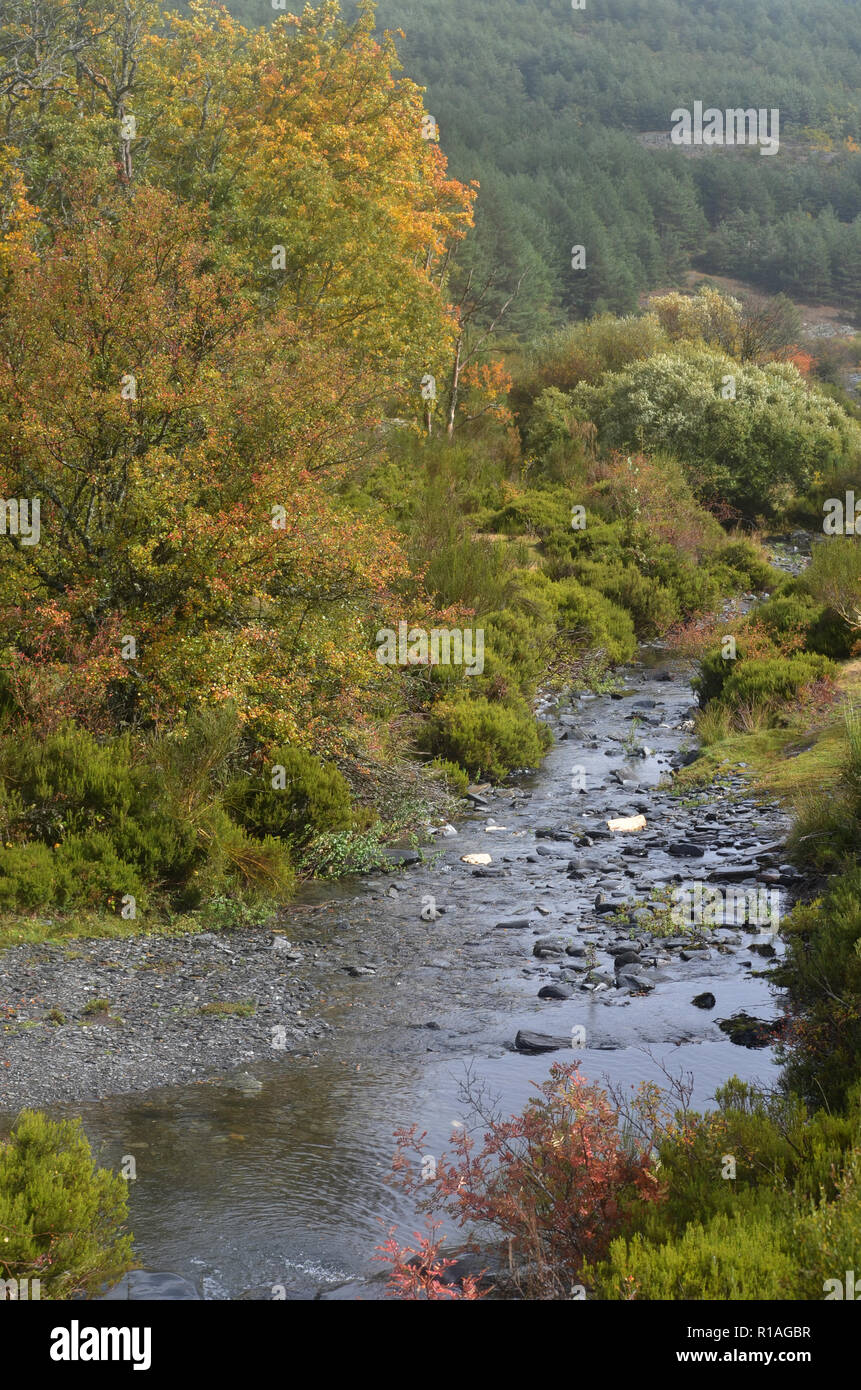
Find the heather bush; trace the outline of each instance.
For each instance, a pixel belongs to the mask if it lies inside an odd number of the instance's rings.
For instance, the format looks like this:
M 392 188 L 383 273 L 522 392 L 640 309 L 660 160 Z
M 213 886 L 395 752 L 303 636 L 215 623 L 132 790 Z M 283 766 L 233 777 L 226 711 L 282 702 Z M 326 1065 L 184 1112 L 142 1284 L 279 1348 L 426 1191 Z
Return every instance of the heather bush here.
M 433 707 L 422 735 L 424 746 L 435 756 L 455 762 L 475 778 L 481 776 L 498 781 L 511 771 L 537 767 L 553 739 L 549 729 L 533 717 L 526 705 L 494 703 L 483 697 L 457 698 L 440 701 Z
M 291 747 L 273 747 L 268 753 L 265 766 L 257 773 L 233 782 L 228 795 L 228 803 L 233 814 L 249 832 L 256 836 L 274 836 L 296 846 L 306 844 L 314 835 L 324 832 L 349 830 L 353 827 L 354 817 L 349 786 L 339 770 L 302 749 Z
M 775 980 L 786 989 L 793 1022 L 783 1048 L 786 1062 L 785 1083 L 813 1104 L 826 1104 L 836 1108 L 845 1104 L 849 1092 L 861 1078 L 861 929 L 861 868 L 853 867 L 830 882 L 822 897 L 807 904 L 797 904 L 781 926 L 788 951 L 776 969 Z M 854 822 L 854 845 L 849 845 L 849 833 L 844 838 L 845 850 L 857 853 L 859 821 Z
M 792 1234 L 794 1261 L 792 1292 L 783 1296 L 812 1300 L 825 1298 L 827 1282 L 836 1280 L 843 1286 L 846 1271 L 857 1271 L 859 1251 L 861 1247 L 861 1162 L 857 1150 L 841 1175 L 837 1193 L 833 1201 L 810 1204 L 810 1209 L 796 1218 Z
M 135 740 L 126 734 L 100 743 L 90 732 L 69 724 L 41 739 L 27 730 L 0 738 L 0 903 L 9 910 L 26 910 L 52 905 L 63 908 L 117 908 L 125 895 L 133 895 L 140 910 L 149 906 L 154 888 L 183 908 L 196 906 L 207 896 L 230 888 L 251 899 L 289 894 L 292 883 L 289 849 L 262 830 L 255 839 L 227 813 L 227 791 L 240 760 L 239 734 L 235 712 L 226 709 L 198 711 L 173 733 Z
M 582 1270 L 592 1296 L 607 1299 L 793 1299 L 822 1297 L 823 1272 L 853 1267 L 838 1262 L 861 1236 L 856 1176 L 859 1123 L 858 1087 L 849 1097 L 846 1113 L 822 1108 L 811 1114 L 795 1094 L 763 1092 L 735 1078 L 717 1091 L 718 1108 L 702 1115 L 683 1109 L 665 1126 L 655 1141 L 664 1200 L 658 1205 L 630 1209 L 631 1229 L 613 1241 L 606 1258 Z M 833 1249 L 816 1250 L 817 1238 L 828 1234 Z M 734 1163 L 732 1180 L 725 1178 L 727 1155 Z
M 765 629 L 777 642 L 797 634 L 804 650 L 838 659 L 850 656 L 853 644 L 853 634 L 846 622 L 833 610 L 815 600 L 811 594 L 798 588 L 793 591 L 784 591 L 775 595 L 757 609 L 757 619 Z
M 558 623 L 563 630 L 571 632 L 582 631 L 589 646 L 603 651 L 608 666 L 617 664 L 633 656 L 637 645 L 633 620 L 628 612 L 601 593 L 588 589 L 574 579 L 567 579 L 554 584 L 553 591 L 558 611 Z
M 572 498 L 569 489 L 557 486 L 528 488 L 515 494 L 491 519 L 490 523 L 495 530 L 511 535 L 534 533 L 543 540 L 570 531 Z
M 718 699 L 732 715 L 741 709 L 759 708 L 769 722 L 779 718 L 781 709 L 797 699 L 801 692 L 819 682 L 832 680 L 838 671 L 835 663 L 827 657 L 813 653 L 778 654 L 777 647 L 774 655 L 745 658 L 746 635 L 739 638 L 736 660 L 725 658 L 719 648 L 711 650 L 701 659 L 699 673 L 692 682 L 701 708 Z
M 801 586 L 818 601 L 840 616 L 857 638 L 861 631 L 861 544 L 855 536 L 829 536 L 814 545 L 810 564 L 800 580 Z
M 639 1233 L 627 1240 L 622 1236 L 612 1242 L 607 1260 L 595 1268 L 586 1267 L 582 1273 L 591 1297 L 607 1300 L 765 1300 L 785 1297 L 784 1288 L 792 1283 L 794 1263 L 791 1253 L 791 1229 L 787 1219 L 777 1221 L 771 1213 L 746 1210 L 719 1214 L 706 1223 L 696 1221 L 687 1226 L 679 1238 L 657 1244 L 644 1239 Z
M 676 594 L 658 579 L 645 573 L 636 565 L 629 562 L 599 561 L 584 558 L 571 564 L 572 575 L 585 587 L 596 591 L 630 615 L 638 636 L 651 636 L 665 632 L 680 616 L 680 605 Z
M 717 558 L 721 565 L 746 580 L 751 590 L 757 592 L 766 589 L 774 582 L 775 572 L 762 548 L 747 539 L 733 540 L 718 551 Z
M 97 1168 L 79 1120 L 51 1121 L 42 1113 L 25 1110 L 19 1115 L 7 1141 L 0 1145 L 0 1280 L 39 1279 L 41 1299 L 67 1299 L 75 1297 L 96 1297 L 103 1283 L 115 1283 L 131 1264 L 131 1237 L 122 1233 L 127 1217 L 127 1182 L 107 1169 Z
M 798 654 L 783 658 L 755 659 L 737 662 L 723 685 L 721 698 L 730 707 L 744 704 L 763 706 L 775 712 L 782 706 L 796 699 L 800 692 L 817 682 L 833 678 L 837 671 L 835 663 L 826 657 L 814 654 Z

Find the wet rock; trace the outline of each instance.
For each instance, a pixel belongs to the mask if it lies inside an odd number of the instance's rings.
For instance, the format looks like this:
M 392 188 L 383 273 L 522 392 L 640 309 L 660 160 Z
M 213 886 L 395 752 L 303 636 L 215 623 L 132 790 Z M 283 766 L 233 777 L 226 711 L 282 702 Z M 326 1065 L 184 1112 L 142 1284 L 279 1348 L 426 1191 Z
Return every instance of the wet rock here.
M 101 1296 L 98 1301 L 137 1301 L 141 1300 L 154 1301 L 200 1301 L 201 1297 L 194 1285 L 186 1279 L 176 1274 L 137 1270 L 132 1270 L 121 1278 L 117 1284 Z
M 654 983 L 630 967 L 625 967 L 618 973 L 617 982 L 620 987 L 626 987 L 633 992 L 640 993 L 651 992 L 655 987 Z
M 408 849 L 386 849 L 384 855 L 394 867 L 404 867 L 414 865 L 421 862 L 421 855 L 416 851 Z
M 528 928 L 531 924 L 530 918 L 526 917 L 520 917 L 522 918 L 508 919 L 495 923 L 496 929 L 519 929 Z
M 716 1000 L 714 995 L 710 992 L 706 991 L 695 996 L 691 1002 L 697 1007 L 703 1009 L 713 1009 L 716 1005 Z
M 552 983 L 544 986 L 538 991 L 538 998 L 542 999 L 557 1000 L 566 1000 L 572 998 L 572 991 L 563 985 Z
M 517 1051 L 531 1055 L 535 1055 L 570 1048 L 571 1044 L 571 1036 L 555 1037 L 527 1030 L 519 1030 L 516 1036 L 514 1045 Z
M 564 955 L 570 943 L 570 938 L 558 937 L 545 937 L 537 940 L 533 948 L 533 955 L 539 958 L 545 958 Z
M 783 1032 L 785 1025 L 783 1020 L 761 1020 L 742 1012 L 724 1020 L 718 1020 L 718 1027 L 727 1035 L 734 1044 L 754 1049 L 764 1048 L 772 1044 Z
M 738 882 L 757 877 L 760 871 L 756 864 L 747 863 L 720 867 L 709 871 L 708 876 L 708 881 L 717 883 L 726 882 Z
M 626 949 L 613 953 L 615 954 L 614 967 L 617 971 L 621 971 L 625 967 L 634 966 L 638 966 L 642 963 L 639 954 L 632 950 Z
M 234 1089 L 246 1095 L 255 1094 L 263 1090 L 263 1083 L 246 1071 L 243 1071 L 229 1079 L 228 1084 Z
M 700 750 L 691 750 L 687 752 L 675 754 L 671 756 L 670 760 L 671 766 L 676 769 L 680 769 L 691 765 L 699 759 L 700 755 Z

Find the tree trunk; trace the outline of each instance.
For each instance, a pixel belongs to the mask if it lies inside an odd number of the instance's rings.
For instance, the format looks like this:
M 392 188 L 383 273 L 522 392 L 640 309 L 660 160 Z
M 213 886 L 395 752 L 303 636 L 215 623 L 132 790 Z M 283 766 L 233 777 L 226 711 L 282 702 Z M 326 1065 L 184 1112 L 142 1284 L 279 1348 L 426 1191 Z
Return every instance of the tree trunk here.
M 461 333 L 456 340 L 455 354 L 452 372 L 448 415 L 447 434 L 449 438 L 453 437 L 459 389 L 459 383 L 461 368 L 461 355 L 463 338 Z

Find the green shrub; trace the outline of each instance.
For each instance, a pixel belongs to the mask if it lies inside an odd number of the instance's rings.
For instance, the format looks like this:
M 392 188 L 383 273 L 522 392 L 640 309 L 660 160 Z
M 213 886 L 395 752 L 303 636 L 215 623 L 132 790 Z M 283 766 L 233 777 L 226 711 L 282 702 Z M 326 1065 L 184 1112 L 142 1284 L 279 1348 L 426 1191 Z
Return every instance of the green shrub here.
M 829 656 L 837 660 L 846 659 L 851 656 L 857 645 L 861 633 L 849 627 L 843 618 L 832 609 L 824 606 L 817 617 L 812 621 L 805 634 L 805 646 L 807 650 Z
M 56 876 L 54 856 L 48 847 L 37 842 L 23 845 L 13 845 L 0 849 L 0 908 L 7 910 L 24 910 L 41 906 L 54 900 L 56 884 Z
M 729 542 L 717 552 L 717 558 L 722 565 L 746 580 L 750 588 L 756 593 L 774 586 L 778 574 L 772 567 L 764 551 L 752 542 L 742 539 Z
M 678 1239 L 655 1245 L 636 1234 L 631 1239 L 619 1238 L 611 1244 L 608 1259 L 593 1269 L 585 1269 L 583 1278 L 592 1286 L 592 1296 L 601 1299 L 682 1300 L 764 1300 L 785 1297 L 784 1289 L 793 1282 L 794 1269 L 789 1222 L 776 1220 L 771 1214 L 747 1210 L 714 1216 L 708 1223 L 692 1222 Z
M 612 1243 L 606 1260 L 586 1273 L 598 1298 L 688 1299 L 822 1298 L 822 1281 L 854 1265 L 839 1263 L 859 1238 L 858 1155 L 860 1087 L 846 1095 L 847 1113 L 822 1109 L 810 1114 L 796 1095 L 767 1093 L 735 1078 L 716 1091 L 717 1109 L 701 1115 L 687 1111 L 658 1139 L 658 1177 L 663 1187 L 663 1200 L 630 1208 L 633 1231 Z M 723 1177 L 728 1154 L 736 1161 L 733 1180 Z
M 11 828 L 25 831 L 27 837 L 54 844 L 63 834 L 83 833 L 146 806 L 149 799 L 140 777 L 132 771 L 130 741 L 125 735 L 101 745 L 89 732 L 71 724 L 41 740 L 25 730 L 0 739 L 0 780 L 15 793 L 17 805 L 23 808 L 18 827 L 3 826 L 7 837 Z
M 131 1237 L 122 1233 L 127 1217 L 127 1184 L 121 1177 L 96 1166 L 79 1121 L 51 1121 L 41 1113 L 25 1110 L 19 1115 L 8 1141 L 0 1145 L 0 1278 L 39 1280 L 42 1299 L 66 1299 L 76 1296 L 95 1296 L 103 1284 L 116 1282 L 131 1264 Z
M 851 629 L 837 613 L 815 600 L 809 592 L 799 591 L 778 593 L 758 608 L 756 615 L 771 636 L 778 639 L 796 632 L 802 636 L 804 649 L 809 652 L 825 655 L 838 659 L 845 659 L 850 655 L 854 641 Z
M 55 899 L 59 905 L 67 907 L 102 907 L 116 904 L 125 894 L 134 896 L 138 910 L 147 907 L 148 897 L 144 883 L 136 868 L 120 859 L 112 839 L 105 833 L 91 832 L 86 835 L 67 837 L 54 852 L 55 872 Z
M 577 427 L 577 418 L 570 397 L 552 385 L 542 392 L 532 405 L 524 433 L 524 443 L 527 451 L 543 461 L 561 446 L 568 448 L 574 457 L 576 451 L 582 458 L 582 444 L 578 448 L 573 436 Z
M 621 559 L 617 561 L 611 557 L 605 561 L 586 559 L 576 561 L 572 567 L 574 577 L 583 585 L 598 592 L 631 615 L 637 635 L 648 636 L 664 632 L 680 618 L 680 605 L 676 594 L 656 577 L 648 575 L 635 565 Z
M 378 823 L 370 828 L 357 831 L 333 831 L 324 833 L 315 838 L 303 852 L 303 864 L 307 872 L 318 878 L 340 878 L 349 874 L 365 873 L 376 868 L 390 867 L 390 861 L 385 854 L 382 842 L 382 824 Z
M 484 630 L 484 670 L 480 676 L 470 676 L 466 682 L 469 695 L 484 695 L 498 699 L 510 693 L 521 699 L 531 700 L 538 682 L 546 670 L 547 656 L 555 631 L 551 605 L 547 603 L 545 613 L 533 612 L 529 614 L 514 609 L 492 612 L 483 617 L 480 624 Z
M 432 709 L 424 734 L 425 747 L 434 755 L 455 762 L 473 777 L 482 776 L 499 781 L 510 771 L 537 766 L 553 739 L 548 728 L 534 719 L 527 707 L 519 708 L 493 703 L 481 696 L 471 700 L 465 698 L 440 701 Z
M 0 738 L 0 831 L 6 847 L 0 850 L 0 905 L 12 911 L 45 907 L 117 907 L 122 896 L 133 895 L 139 908 L 148 906 L 148 886 L 160 888 L 181 907 L 195 906 L 207 895 L 231 888 L 255 899 L 267 890 L 280 897 L 290 892 L 293 880 L 288 848 L 277 844 L 262 826 L 255 841 L 225 810 L 226 793 L 238 761 L 239 730 L 234 710 L 222 708 L 196 712 L 175 732 L 135 743 L 124 735 L 101 744 L 86 731 L 69 724 L 41 742 L 28 732 Z M 322 778 L 309 810 L 320 824 L 330 824 L 339 781 L 328 774 Z M 304 803 L 294 785 L 293 809 Z
M 801 578 L 801 584 L 817 601 L 843 617 L 847 625 L 853 629 L 856 639 L 861 637 L 861 542 L 854 536 L 827 536 L 813 546 L 811 562 Z
M 558 608 L 558 624 L 564 630 L 573 631 L 582 628 L 585 632 L 589 647 L 603 650 L 607 664 L 614 665 L 629 659 L 635 654 L 637 644 L 633 621 L 630 614 L 600 593 L 586 588 L 573 578 L 554 584 L 554 595 Z
M 429 764 L 429 770 L 440 774 L 451 792 L 457 795 L 462 795 L 467 789 L 470 783 L 469 777 L 465 771 L 455 763 L 441 758 L 435 758 Z
M 794 1276 L 792 1297 L 810 1300 L 826 1298 L 826 1282 L 835 1279 L 844 1287 L 846 1271 L 857 1270 L 858 1254 L 861 1249 L 861 1162 L 857 1153 L 842 1175 L 837 1195 L 833 1201 L 811 1206 L 809 1213 L 797 1217 L 793 1232 L 793 1250 L 797 1272 Z
M 861 939 L 861 869 L 855 867 L 832 881 L 821 899 L 796 906 L 781 927 L 788 951 L 775 972 L 775 981 L 785 988 L 794 1019 L 792 1033 L 783 1048 L 787 1061 L 784 1081 L 812 1104 L 844 1105 L 849 1092 L 861 1079 Z M 856 821 L 854 850 L 858 845 Z
M 233 782 L 228 793 L 227 803 L 234 817 L 252 834 L 259 837 L 273 836 L 296 846 L 304 845 L 318 833 L 352 829 L 354 819 L 349 786 L 337 768 L 326 764 L 301 748 L 275 747 L 269 751 L 265 771 Z
M 492 517 L 492 523 L 495 530 L 511 535 L 533 532 L 542 538 L 565 534 L 571 530 L 571 516 L 572 498 L 569 488 L 555 487 L 526 489 L 518 494 Z
M 774 710 L 795 700 L 802 690 L 816 682 L 833 678 L 837 671 L 835 663 L 826 657 L 814 654 L 796 654 L 783 658 L 762 658 L 736 662 L 732 671 L 724 683 L 720 698 L 729 706 L 758 705 Z

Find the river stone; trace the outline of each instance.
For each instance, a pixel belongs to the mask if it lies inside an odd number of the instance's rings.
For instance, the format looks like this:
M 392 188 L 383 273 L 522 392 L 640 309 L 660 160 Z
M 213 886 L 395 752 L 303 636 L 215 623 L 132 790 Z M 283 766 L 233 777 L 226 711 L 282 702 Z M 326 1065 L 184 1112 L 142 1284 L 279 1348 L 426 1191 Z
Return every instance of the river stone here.
M 400 867 L 415 865 L 421 862 L 421 855 L 416 851 L 408 849 L 387 849 L 383 851 L 384 855 L 393 866 Z
M 756 864 L 747 864 L 723 866 L 710 871 L 708 875 L 708 882 L 734 882 L 757 877 L 760 871 Z
M 695 996 L 691 1002 L 697 1007 L 703 1009 L 713 1009 L 716 1005 L 716 1000 L 714 995 L 710 992 L 706 991 Z
M 248 1095 L 257 1093 L 263 1090 L 263 1083 L 246 1071 L 242 1071 L 229 1080 L 228 1084 L 243 1094 Z
M 154 1301 L 200 1301 L 201 1297 L 194 1285 L 186 1279 L 174 1273 L 165 1273 L 142 1270 L 132 1270 L 121 1278 L 117 1284 L 100 1296 L 97 1301 L 137 1301 L 141 1300 Z
M 622 971 L 625 967 L 634 966 L 638 966 L 642 964 L 640 956 L 635 952 L 631 950 L 614 951 L 613 948 L 609 948 L 611 953 L 615 955 L 614 967 L 618 971 Z
M 563 955 L 571 943 L 569 938 L 558 936 L 540 938 L 533 947 L 533 955 L 540 958 L 559 956 Z
M 698 760 L 700 756 L 700 750 L 692 750 L 685 753 L 673 755 L 670 760 L 671 764 L 678 769 L 689 766 Z
M 744 1047 L 758 1049 L 768 1046 L 774 1041 L 777 1022 L 758 1019 L 743 1012 L 739 1012 L 730 1018 L 717 1021 L 720 1029 L 730 1037 L 731 1042 Z
M 572 991 L 563 985 L 551 983 L 544 986 L 538 991 L 538 998 L 542 999 L 559 1000 L 569 1000 L 572 996 Z
M 571 1036 L 555 1037 L 527 1030 L 519 1030 L 515 1039 L 515 1048 L 520 1052 L 535 1055 L 571 1047 Z
M 531 924 L 531 920 L 527 917 L 522 918 L 508 919 L 495 923 L 496 929 L 519 929 L 528 928 Z M 543 911 L 541 908 L 537 910 Z
M 618 986 L 625 986 L 633 992 L 651 992 L 655 987 L 653 983 L 634 971 L 631 967 L 623 967 L 619 972 L 617 979 Z
M 702 857 L 705 853 L 704 847 L 695 844 L 689 841 L 681 841 L 668 844 L 666 852 L 673 857 L 686 857 L 695 858 Z

